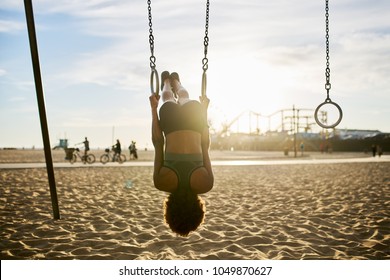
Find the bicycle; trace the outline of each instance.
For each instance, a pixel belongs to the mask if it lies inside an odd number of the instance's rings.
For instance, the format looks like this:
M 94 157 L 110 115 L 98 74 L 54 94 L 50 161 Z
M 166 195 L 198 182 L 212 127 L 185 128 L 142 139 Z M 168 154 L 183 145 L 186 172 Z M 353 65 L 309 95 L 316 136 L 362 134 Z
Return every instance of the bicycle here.
M 86 163 L 90 164 L 94 163 L 96 159 L 94 155 L 90 153 L 86 155 L 84 154 L 81 155 L 80 153 L 80 149 L 78 148 L 67 148 L 65 149 L 66 155 L 65 159 L 70 161 L 69 162 L 72 164 L 74 164 L 77 160 L 78 157 L 85 165 Z
M 117 163 L 121 164 L 126 161 L 126 156 L 123 154 L 121 154 L 117 155 L 113 149 L 111 150 L 107 148 L 106 150 L 105 148 L 105 152 L 100 158 L 100 162 L 103 164 L 105 164 L 110 161 L 115 162 L 119 162 Z

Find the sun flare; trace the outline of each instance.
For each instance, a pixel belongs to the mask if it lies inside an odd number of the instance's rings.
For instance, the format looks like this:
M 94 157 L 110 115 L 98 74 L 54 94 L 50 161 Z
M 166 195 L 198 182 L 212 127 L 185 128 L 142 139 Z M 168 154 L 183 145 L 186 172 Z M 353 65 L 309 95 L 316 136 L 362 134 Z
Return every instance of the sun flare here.
M 208 91 L 211 102 L 209 113 L 209 118 L 216 130 L 222 129 L 224 125 L 232 123 L 237 127 L 238 131 L 243 132 L 263 131 L 269 129 L 269 116 L 286 107 L 287 102 L 284 99 L 287 88 L 291 82 L 284 76 L 279 73 L 278 69 L 271 65 L 257 62 L 250 59 L 244 59 L 240 59 L 231 63 L 232 66 L 228 67 L 225 63 L 215 63 L 215 69 L 209 75 L 213 77 L 208 84 L 209 86 Z

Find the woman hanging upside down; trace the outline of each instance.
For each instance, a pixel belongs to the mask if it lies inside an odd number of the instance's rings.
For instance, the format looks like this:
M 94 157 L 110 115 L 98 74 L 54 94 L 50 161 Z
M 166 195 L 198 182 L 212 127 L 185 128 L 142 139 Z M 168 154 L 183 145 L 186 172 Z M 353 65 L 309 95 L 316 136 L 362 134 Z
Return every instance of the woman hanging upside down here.
M 186 236 L 192 231 L 196 230 L 204 219 L 205 208 L 204 203 L 198 195 L 210 191 L 214 183 L 214 179 L 209 154 L 210 139 L 207 121 L 207 111 L 210 100 L 206 97 L 200 97 L 200 102 L 189 99 L 188 93 L 181 84 L 178 74 L 165 71 L 161 74 L 162 90 L 162 99 L 163 103 L 158 113 L 158 107 L 160 96 L 154 94 L 149 97 L 152 113 L 152 141 L 155 149 L 154 172 L 153 178 L 155 187 L 160 190 L 170 193 L 164 204 L 164 213 L 165 221 L 174 232 L 182 236 Z

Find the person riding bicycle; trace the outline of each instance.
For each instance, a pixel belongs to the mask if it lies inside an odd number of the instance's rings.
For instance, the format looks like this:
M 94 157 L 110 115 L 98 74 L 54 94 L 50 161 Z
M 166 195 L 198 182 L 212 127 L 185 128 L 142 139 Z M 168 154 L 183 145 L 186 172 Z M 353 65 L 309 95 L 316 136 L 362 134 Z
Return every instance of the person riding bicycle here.
M 85 137 L 85 141 L 81 143 L 85 144 L 84 145 L 84 156 L 86 159 L 88 151 L 90 150 L 89 146 L 89 142 L 87 138 L 88 137 Z
M 115 159 L 121 155 L 121 144 L 119 140 L 118 138 L 116 143 L 113 147 L 114 154 L 113 159 L 114 162 L 115 160 Z

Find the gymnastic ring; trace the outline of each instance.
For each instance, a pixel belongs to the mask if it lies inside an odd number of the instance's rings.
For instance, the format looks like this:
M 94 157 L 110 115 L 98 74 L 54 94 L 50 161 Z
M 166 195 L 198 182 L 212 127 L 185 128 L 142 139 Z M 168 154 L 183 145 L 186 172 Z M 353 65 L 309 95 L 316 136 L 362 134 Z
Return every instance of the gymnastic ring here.
M 332 102 L 330 98 L 328 98 L 316 108 L 314 115 L 316 123 L 321 127 L 327 129 L 334 128 L 341 122 L 343 115 L 342 109 L 341 108 L 337 103 L 333 102 Z M 338 109 L 339 113 L 339 117 L 337 121 L 333 124 L 329 125 L 326 125 L 319 121 L 318 116 L 319 109 L 324 105 L 327 105 L 325 104 L 330 104 L 335 106 Z
M 201 93 L 202 97 L 206 96 L 207 81 L 207 77 L 206 72 L 205 70 L 202 75 L 202 84 Z
M 152 69 L 151 71 L 150 80 L 151 94 L 154 95 L 159 95 L 160 84 L 159 83 L 159 78 L 158 73 L 156 69 Z

